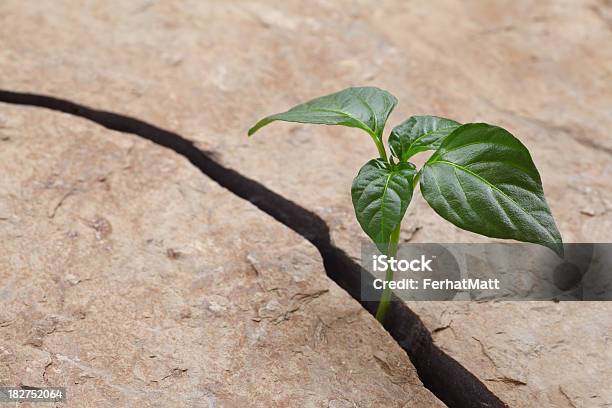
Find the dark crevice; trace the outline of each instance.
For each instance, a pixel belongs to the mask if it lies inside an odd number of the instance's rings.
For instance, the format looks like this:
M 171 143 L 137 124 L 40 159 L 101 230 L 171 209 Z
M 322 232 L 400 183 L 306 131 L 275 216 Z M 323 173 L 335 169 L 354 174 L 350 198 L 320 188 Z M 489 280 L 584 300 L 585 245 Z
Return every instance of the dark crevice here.
M 328 226 L 318 215 L 277 194 L 258 182 L 220 164 L 212 159 L 211 155 L 197 148 L 192 142 L 177 134 L 128 116 L 97 110 L 62 99 L 41 95 L 0 90 L 0 102 L 46 108 L 85 118 L 109 129 L 136 135 L 172 150 L 186 158 L 203 173 L 236 195 L 250 202 L 312 243 L 321 253 L 328 276 L 353 297 L 360 301 L 362 268 L 343 251 L 332 244 Z M 443 352 L 433 343 L 431 335 L 417 315 L 402 302 L 397 301 L 392 304 L 385 328 L 407 353 L 424 385 L 449 407 L 506 407 L 504 403 L 498 398 L 477 378 L 455 360 Z M 360 302 L 373 315 L 378 302 Z

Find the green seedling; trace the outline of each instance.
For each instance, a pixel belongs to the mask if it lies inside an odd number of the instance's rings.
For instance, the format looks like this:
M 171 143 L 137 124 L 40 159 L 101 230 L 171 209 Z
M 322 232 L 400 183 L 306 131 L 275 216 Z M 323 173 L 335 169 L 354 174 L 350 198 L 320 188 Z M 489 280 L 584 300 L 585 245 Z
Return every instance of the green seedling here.
M 260 121 L 248 131 L 249 137 L 262 127 L 274 121 L 281 121 L 346 126 L 362 129 L 370 136 L 378 151 L 378 157 L 367 162 L 359 171 L 352 184 L 351 194 L 357 220 L 364 231 L 383 254 L 392 257 L 396 255 L 400 234 L 400 225 L 418 183 L 424 198 L 440 216 L 463 229 L 494 238 L 511 239 L 544 245 L 563 257 L 562 240 L 544 196 L 541 179 L 528 150 L 519 140 L 503 128 L 485 123 L 473 123 L 461 124 L 453 120 L 432 116 L 413 116 L 393 129 L 388 138 L 389 156 L 383 142 L 383 130 L 388 117 L 397 103 L 397 99 L 386 91 L 372 87 L 351 88 L 298 105 L 285 112 L 269 116 Z M 380 322 L 384 322 L 391 298 L 391 291 L 387 287 L 382 293 L 376 316 Z M 435 151 L 419 171 L 409 160 L 412 156 L 423 151 Z M 385 278 L 392 280 L 392 273 Z

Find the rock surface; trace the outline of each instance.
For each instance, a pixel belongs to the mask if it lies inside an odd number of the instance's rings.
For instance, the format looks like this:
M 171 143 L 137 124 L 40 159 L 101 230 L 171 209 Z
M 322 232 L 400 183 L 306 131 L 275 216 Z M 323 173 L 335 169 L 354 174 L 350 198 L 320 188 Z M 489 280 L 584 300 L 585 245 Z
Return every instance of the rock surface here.
M 69 407 L 142 407 L 367 407 L 444 406 L 421 385 L 406 354 L 362 307 L 326 277 L 319 254 L 308 242 L 208 179 L 183 158 L 172 152 L 133 136 L 112 132 L 82 119 L 41 109 L 0 104 L 0 118 L 3 122 L 0 155 L 0 201 L 4 212 L 0 221 L 0 281 L 0 385 L 66 386 Z
M 9 0 L 0 5 L 0 87 L 55 95 L 111 111 L 129 114 L 183 134 L 223 162 L 325 218 L 336 244 L 357 259 L 363 234 L 355 221 L 348 191 L 356 170 L 376 152 L 367 136 L 349 128 L 274 124 L 247 141 L 246 129 L 262 116 L 282 110 L 304 100 L 353 85 L 375 85 L 389 90 L 401 100 L 389 123 L 393 125 L 413 114 L 434 114 L 462 121 L 484 121 L 504 126 L 529 146 L 543 179 L 546 196 L 566 242 L 609 242 L 612 225 L 612 140 L 608 131 L 612 126 L 612 88 L 611 7 L 609 1 L 561 2 L 554 1 L 499 3 L 446 1 L 415 4 L 394 0 L 376 2 L 314 1 L 308 5 L 295 1 L 161 3 L 101 1 L 81 10 L 58 2 L 30 4 Z M 443 316 L 452 316 L 452 329 L 436 333 L 436 342 L 488 384 L 501 398 L 518 406 L 582 406 L 612 404 L 605 392 L 611 364 L 609 339 L 598 330 L 612 326 L 612 306 L 587 304 L 507 303 L 498 305 L 432 304 L 410 304 L 432 330 L 449 324 Z M 402 234 L 407 241 L 486 242 L 486 238 L 460 230 L 439 218 L 418 195 L 408 211 Z M 487 357 L 486 350 L 507 351 L 512 358 Z M 498 380 L 512 375 L 517 364 L 523 374 L 515 382 Z M 535 355 L 525 344 L 543 343 Z M 579 360 L 589 369 L 574 368 Z M 504 335 L 496 335 L 504 321 Z M 541 362 L 555 363 L 556 371 Z M 528 323 L 530 315 L 541 324 Z
M 423 302 L 419 304 L 411 303 L 410 307 L 419 312 L 422 319 L 433 334 L 434 342 L 443 350 L 456 358 L 470 371 L 477 374 L 485 384 L 511 407 L 609 407 L 612 400 L 612 390 L 606 383 L 612 374 L 612 339 L 610 319 L 610 307 L 607 302 L 572 302 L 553 304 L 543 302 L 471 303 L 460 304 L 449 302 Z

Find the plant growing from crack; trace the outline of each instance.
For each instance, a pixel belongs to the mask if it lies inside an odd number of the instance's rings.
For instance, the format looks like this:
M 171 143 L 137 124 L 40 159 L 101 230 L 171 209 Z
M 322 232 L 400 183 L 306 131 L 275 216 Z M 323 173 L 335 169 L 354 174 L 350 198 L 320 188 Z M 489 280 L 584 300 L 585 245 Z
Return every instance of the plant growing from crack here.
M 367 162 L 359 171 L 352 184 L 352 200 L 358 222 L 380 251 L 390 257 L 396 256 L 400 235 L 400 225 L 418 183 L 424 198 L 438 214 L 460 228 L 490 237 L 517 240 L 545 245 L 563 257 L 562 240 L 544 196 L 540 176 L 526 147 L 504 128 L 484 123 L 461 124 L 453 120 L 432 116 L 413 116 L 393 129 L 388 138 L 389 156 L 383 142 L 383 130 L 388 117 L 397 103 L 397 99 L 386 91 L 371 86 L 348 89 L 312 100 L 261 120 L 247 132 L 250 136 L 262 127 L 274 121 L 281 121 L 346 126 L 362 129 L 370 136 L 378 151 L 378 157 Z M 375 317 L 383 324 L 392 296 L 391 291 L 386 284 Z M 419 171 L 409 160 L 416 152 L 435 151 Z M 390 267 L 386 277 L 387 282 L 394 277 Z

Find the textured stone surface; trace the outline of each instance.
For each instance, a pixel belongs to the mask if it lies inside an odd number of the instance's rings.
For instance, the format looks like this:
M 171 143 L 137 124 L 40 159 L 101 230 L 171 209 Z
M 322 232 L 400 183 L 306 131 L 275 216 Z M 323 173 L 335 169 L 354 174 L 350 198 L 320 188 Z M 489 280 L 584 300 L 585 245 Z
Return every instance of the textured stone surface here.
M 176 4 L 148 2 L 97 2 L 79 10 L 54 2 L 39 2 L 34 8 L 13 0 L 0 4 L 0 87 L 53 94 L 100 108 L 125 113 L 175 130 L 216 154 L 219 159 L 328 218 L 337 242 L 355 253 L 354 236 L 363 236 L 353 219 L 348 187 L 357 169 L 376 152 L 368 137 L 355 129 L 276 124 L 247 141 L 246 131 L 258 118 L 307 99 L 351 85 L 376 85 L 389 90 L 401 100 L 390 120 L 391 126 L 411 115 L 432 113 L 465 121 L 484 120 L 507 127 L 530 147 L 542 174 L 547 198 L 567 242 L 604 241 L 611 224 L 610 159 L 612 140 L 609 136 L 612 50 L 607 46 L 610 34 L 608 2 L 522 2 L 498 6 L 450 1 L 416 7 L 396 1 L 358 4 L 320 1 L 307 8 L 297 2 L 235 2 L 213 1 Z M 442 235 L 453 241 L 472 241 L 480 238 L 441 222 L 420 198 L 409 209 L 404 235 L 419 241 Z M 313 180 L 298 187 L 296 180 Z
M 431 2 L 357 2 L 320 0 L 305 4 L 296 1 L 156 3 L 152 2 L 102 2 L 80 9 L 56 2 L 37 2 L 36 7 L 15 0 L 0 3 L 0 87 L 58 95 L 100 108 L 130 114 L 181 133 L 225 163 L 322 216 L 330 226 L 335 244 L 358 258 L 360 241 L 364 236 L 354 219 L 348 186 L 359 167 L 376 152 L 368 137 L 355 129 L 276 124 L 247 141 L 246 129 L 259 118 L 310 98 L 353 85 L 375 85 L 389 90 L 401 100 L 390 120 L 391 126 L 413 114 L 435 114 L 463 121 L 483 120 L 506 127 L 529 146 L 543 179 L 545 192 L 564 239 L 568 242 L 609 242 L 612 225 L 612 137 L 612 90 L 611 5 L 606 0 L 493 3 L 449 1 Z M 606 328 L 612 324 L 609 305 L 524 303 L 495 305 L 411 304 L 432 329 L 446 325 L 437 312 L 440 307 L 453 317 L 453 338 L 443 330 L 435 341 L 482 379 L 501 377 L 520 362 L 527 385 L 487 380 L 488 386 L 514 405 L 538 405 L 581 406 L 582 401 L 605 406 L 612 403 L 605 394 L 610 342 L 591 326 Z M 403 239 L 415 241 L 473 242 L 487 239 L 459 230 L 438 217 L 419 197 L 412 202 L 403 229 Z M 540 359 L 558 367 L 550 372 L 517 345 L 528 338 L 543 342 Z M 482 349 L 473 346 L 475 336 L 485 349 L 514 350 L 514 359 L 496 359 L 496 374 Z M 551 332 L 565 333 L 565 326 L 572 335 L 563 339 L 567 348 L 556 347 Z M 542 323 L 526 327 L 522 322 L 533 314 Z M 591 394 L 580 385 L 589 382 L 599 399 L 589 400 Z M 589 362 L 587 370 L 574 369 L 573 361 Z M 495 336 L 501 322 L 506 322 L 504 336 Z
M 126 407 L 236 407 L 443 406 L 421 384 L 407 356 L 362 307 L 326 277 L 317 249 L 249 204 L 211 182 L 181 156 L 135 137 L 110 131 L 82 119 L 40 109 L 0 104 L 0 136 L 0 200 L 3 210 L 0 228 L 0 385 L 66 386 L 70 395 L 67 406 Z
M 612 390 L 608 385 L 612 372 L 612 340 L 610 316 L 610 306 L 604 302 L 577 303 L 573 302 L 554 304 L 540 302 L 479 304 L 475 303 L 460 304 L 439 302 L 424 302 L 420 304 L 411 304 L 432 332 L 435 343 L 450 355 L 454 356 L 468 369 L 479 376 L 492 391 L 501 396 L 510 407 L 609 407 L 612 400 Z

